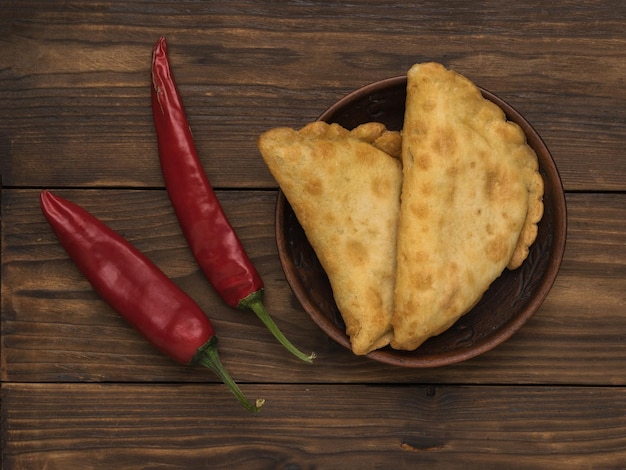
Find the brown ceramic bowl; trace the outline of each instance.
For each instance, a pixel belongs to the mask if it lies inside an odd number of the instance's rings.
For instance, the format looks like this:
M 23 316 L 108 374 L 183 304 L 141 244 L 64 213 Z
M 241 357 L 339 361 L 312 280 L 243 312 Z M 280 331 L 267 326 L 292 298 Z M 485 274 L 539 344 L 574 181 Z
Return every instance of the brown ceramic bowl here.
M 388 347 L 371 352 L 366 357 L 388 364 L 419 368 L 440 366 L 459 362 L 480 355 L 505 341 L 521 328 L 539 308 L 553 285 L 563 257 L 566 237 L 566 205 L 561 181 L 555 164 L 546 146 L 531 125 L 512 107 L 488 91 L 481 89 L 483 96 L 501 107 L 509 120 L 516 122 L 525 131 L 529 144 L 536 152 L 545 187 L 543 217 L 538 226 L 538 236 L 522 266 L 514 271 L 507 270 L 493 283 L 477 305 L 445 332 L 428 340 L 414 351 L 398 351 Z M 350 345 L 342 318 L 336 306 L 328 279 L 284 195 L 279 191 L 277 202 L 275 226 L 279 256 L 286 278 L 299 302 L 315 323 L 334 340 L 350 350 Z M 400 130 L 403 124 L 406 93 L 406 77 L 402 76 L 373 83 L 351 93 L 326 110 L 318 119 L 331 123 L 337 123 L 349 129 L 366 122 L 376 121 L 384 123 L 389 129 Z

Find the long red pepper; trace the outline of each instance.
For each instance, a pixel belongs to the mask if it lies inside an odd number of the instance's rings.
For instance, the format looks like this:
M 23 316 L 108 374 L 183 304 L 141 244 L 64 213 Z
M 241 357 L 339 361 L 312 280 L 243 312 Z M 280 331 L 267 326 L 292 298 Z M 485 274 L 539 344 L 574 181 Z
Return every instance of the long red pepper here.
M 188 244 L 199 265 L 207 278 L 228 305 L 242 309 L 251 308 L 279 341 L 292 353 L 304 361 L 311 362 L 315 355 L 306 355 L 291 344 L 274 323 L 263 305 L 263 283 L 223 210 L 201 165 L 182 102 L 171 73 L 165 38 L 161 37 L 153 48 L 152 69 L 152 107 L 158 143 L 160 162 L 168 194 Z
M 42 211 L 60 242 L 79 269 L 105 301 L 161 351 L 182 364 L 201 364 L 212 369 L 229 388 L 247 410 L 257 412 L 264 401 L 260 400 L 254 405 L 249 402 L 222 365 L 217 352 L 217 338 L 211 323 L 200 307 L 144 255 L 117 233 L 79 206 L 47 191 L 41 191 L 40 204 Z

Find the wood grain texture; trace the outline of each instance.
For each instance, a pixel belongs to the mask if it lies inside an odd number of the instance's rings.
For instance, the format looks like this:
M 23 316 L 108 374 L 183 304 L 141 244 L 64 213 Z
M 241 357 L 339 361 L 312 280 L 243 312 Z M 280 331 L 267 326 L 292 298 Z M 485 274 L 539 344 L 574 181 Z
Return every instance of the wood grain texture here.
M 0 256 L 1 260 L 0 427 L 3 469 L 222 468 L 305 470 L 317 468 L 572 469 L 620 469 L 626 461 L 626 86 L 626 3 L 617 0 L 501 2 L 497 0 L 408 2 L 356 0 L 347 3 L 324 0 L 98 1 L 0 0 Z M 404 74 L 413 63 L 439 60 L 510 103 L 536 128 L 553 154 L 565 185 L 569 219 L 567 246 L 559 277 L 538 313 L 508 341 L 488 353 L 455 366 L 415 371 L 385 365 L 354 355 L 325 336 L 305 314 L 286 283 L 278 258 L 273 228 L 276 185 L 256 149 L 256 136 L 273 126 L 302 126 L 350 91 L 379 79 Z M 208 369 L 182 367 L 159 353 L 101 301 L 68 258 L 38 210 L 39 189 L 50 188 L 87 208 L 141 249 L 200 304 L 216 325 L 221 359 L 249 397 L 265 397 L 266 405 L 259 415 L 248 415 Z M 314 365 L 306 365 L 285 352 L 252 314 L 228 308 L 215 294 L 191 257 L 162 185 L 150 106 L 150 63 L 152 46 L 160 35 L 167 36 L 171 61 L 203 164 L 231 220 L 267 286 L 267 308 L 288 337 L 303 350 L 319 354 Z
M 4 186 L 163 187 L 157 161 L 149 98 L 151 46 L 162 33 L 168 37 L 173 67 L 205 167 L 214 185 L 219 187 L 266 188 L 277 186 L 257 153 L 256 137 L 272 126 L 303 126 L 349 91 L 376 80 L 404 74 L 413 63 L 434 60 L 450 66 L 515 106 L 537 129 L 554 155 L 568 190 L 624 190 L 626 166 L 622 145 L 626 137 L 625 37 L 623 33 L 624 2 L 528 2 L 503 8 L 498 1 L 401 3 L 360 0 L 344 6 L 333 2 L 268 2 L 259 1 L 213 2 L 65 3 L 2 1 L 0 64 L 0 153 L 11 156 L 1 161 Z
M 276 194 L 272 191 L 219 191 L 219 197 L 266 284 L 267 305 L 286 335 L 304 351 L 314 351 L 320 356 L 312 366 L 301 363 L 283 350 L 252 314 L 228 308 L 212 290 L 194 262 L 177 225 L 165 191 L 113 190 L 66 190 L 58 193 L 84 206 L 132 242 L 189 293 L 212 318 L 218 333 L 223 360 L 237 379 L 247 382 L 273 383 L 374 382 L 512 383 L 626 385 L 626 310 L 626 242 L 626 196 L 622 194 L 568 194 L 569 232 L 565 258 L 557 282 L 538 313 L 510 340 L 485 355 L 454 366 L 430 370 L 406 370 L 357 357 L 325 336 L 300 307 L 285 280 L 276 251 L 273 227 Z M 100 300 L 69 259 L 47 225 L 37 206 L 38 190 L 5 190 L 3 199 L 2 342 L 2 380 L 26 382 L 132 381 L 215 381 L 211 371 L 185 368 L 162 356 Z
M 248 393 L 268 399 L 260 414 L 248 415 L 220 385 L 9 384 L 2 387 L 3 421 L 12 425 L 2 431 L 7 442 L 3 460 L 5 468 L 16 470 L 81 468 L 85 469 L 206 468 L 286 469 L 403 468 L 483 469 L 488 468 L 618 468 L 626 459 L 626 392 L 625 388 L 521 387 L 408 386 L 382 389 L 378 386 L 274 385 L 245 387 Z

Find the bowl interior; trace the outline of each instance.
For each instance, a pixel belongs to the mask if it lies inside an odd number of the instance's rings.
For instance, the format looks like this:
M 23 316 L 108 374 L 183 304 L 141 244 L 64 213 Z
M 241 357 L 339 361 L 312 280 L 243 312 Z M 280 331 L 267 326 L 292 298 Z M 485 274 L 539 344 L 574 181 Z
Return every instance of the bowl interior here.
M 405 367 L 432 367 L 455 363 L 484 353 L 512 336 L 539 308 L 554 282 L 563 257 L 566 233 L 566 206 L 561 180 L 551 155 L 539 136 L 526 120 L 513 108 L 493 94 L 481 89 L 483 96 L 497 104 L 505 111 L 508 119 L 515 122 L 525 131 L 529 144 L 537 153 L 540 171 L 544 181 L 544 215 L 538 226 L 537 239 L 530 249 L 528 257 L 520 268 L 512 271 L 506 270 L 493 283 L 477 305 L 445 332 L 428 340 L 415 351 L 398 351 L 388 347 L 368 353 L 367 357 L 381 362 Z M 283 194 L 279 191 L 276 208 L 276 235 L 280 260 L 287 279 L 297 299 L 316 324 L 334 340 L 350 350 L 350 345 L 342 318 L 335 303 L 329 281 L 291 207 Z M 319 119 L 331 123 L 338 123 L 349 130 L 365 122 L 377 121 L 384 123 L 389 129 L 400 130 L 403 124 L 406 94 L 406 76 L 383 80 L 359 89 L 339 101 L 323 113 Z

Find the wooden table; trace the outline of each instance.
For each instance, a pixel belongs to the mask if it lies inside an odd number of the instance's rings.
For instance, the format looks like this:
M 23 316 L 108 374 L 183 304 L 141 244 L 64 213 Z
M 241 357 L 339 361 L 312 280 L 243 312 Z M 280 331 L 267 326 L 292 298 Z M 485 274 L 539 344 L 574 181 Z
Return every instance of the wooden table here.
M 2 160 L 2 462 L 5 469 L 260 468 L 303 469 L 382 468 L 626 468 L 626 4 L 620 0 L 579 2 L 568 0 L 517 2 L 484 1 L 404 2 L 356 0 L 348 4 L 326 1 L 81 1 L 65 2 L 0 0 L 0 153 Z M 273 222 L 277 186 L 256 150 L 256 136 L 272 126 L 302 127 L 347 92 L 373 81 L 405 73 L 413 62 L 440 61 L 509 102 L 535 126 L 550 149 L 562 176 L 569 212 L 567 249 L 558 279 L 537 315 L 506 343 L 479 357 L 453 366 L 423 370 L 393 367 L 355 356 L 323 335 L 295 300 L 278 261 Z M 248 414 L 208 369 L 182 367 L 156 351 L 97 296 L 66 255 L 39 211 L 38 194 L 45 187 L 84 206 L 136 245 L 198 302 L 216 323 L 223 362 L 248 396 L 267 399 L 259 415 Z M 184 100 L 202 161 L 225 209 L 267 285 L 267 307 L 288 337 L 305 351 L 317 351 L 318 361 L 308 366 L 287 354 L 252 314 L 227 308 L 208 284 L 190 254 L 174 216 L 160 174 L 150 103 L 150 48 L 160 35 L 167 36 L 172 66 Z

